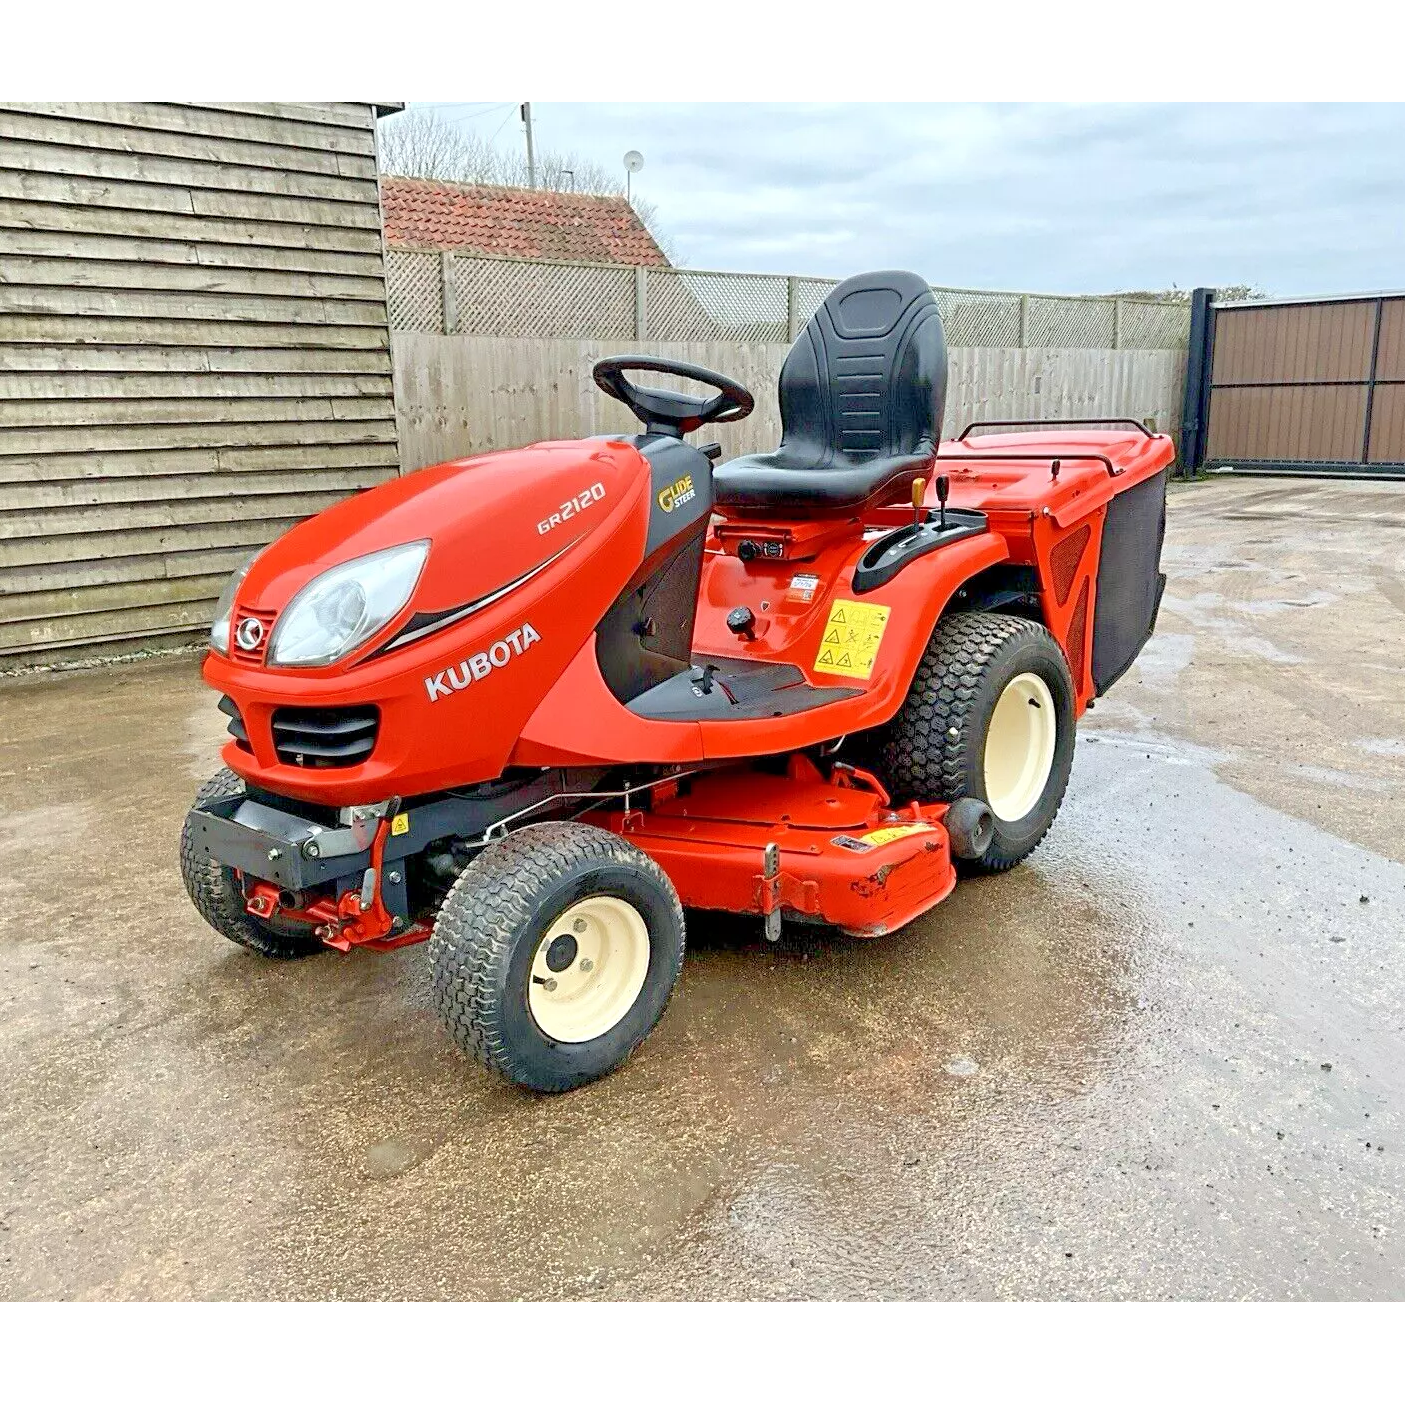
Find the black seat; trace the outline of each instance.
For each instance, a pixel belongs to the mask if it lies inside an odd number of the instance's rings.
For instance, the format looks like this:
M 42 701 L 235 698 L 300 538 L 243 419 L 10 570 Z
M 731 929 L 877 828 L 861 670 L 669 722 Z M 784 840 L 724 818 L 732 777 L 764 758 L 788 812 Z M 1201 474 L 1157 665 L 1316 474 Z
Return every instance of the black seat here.
M 715 501 L 720 507 L 803 513 L 851 511 L 910 492 L 911 481 L 928 470 L 940 436 L 947 381 L 946 345 L 938 308 L 926 281 L 911 272 L 883 271 L 853 276 L 834 287 L 789 352 L 780 375 L 779 398 L 783 428 L 781 444 L 773 453 L 742 456 L 718 467 L 714 473 Z

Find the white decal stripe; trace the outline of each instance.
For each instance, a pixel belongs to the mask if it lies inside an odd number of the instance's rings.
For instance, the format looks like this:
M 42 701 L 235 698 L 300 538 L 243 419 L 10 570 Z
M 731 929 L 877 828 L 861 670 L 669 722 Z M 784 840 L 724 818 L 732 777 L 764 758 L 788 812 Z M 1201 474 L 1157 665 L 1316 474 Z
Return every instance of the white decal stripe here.
M 453 614 L 432 622 L 411 633 L 399 637 L 386 646 L 385 653 L 417 641 L 440 630 L 456 624 L 502 599 L 544 571 L 581 540 L 578 538 L 527 573 L 489 595 L 472 602 Z

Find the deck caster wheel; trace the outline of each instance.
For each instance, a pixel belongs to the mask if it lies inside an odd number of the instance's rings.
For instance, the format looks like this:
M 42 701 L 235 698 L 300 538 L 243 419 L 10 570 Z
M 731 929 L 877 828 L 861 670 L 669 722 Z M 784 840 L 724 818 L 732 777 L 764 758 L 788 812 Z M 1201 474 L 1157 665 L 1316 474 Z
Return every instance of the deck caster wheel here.
M 679 979 L 684 951 L 684 918 L 674 887 L 655 862 L 629 842 L 589 825 L 546 822 L 519 830 L 486 849 L 463 873 L 443 902 L 430 943 L 433 994 L 440 1014 L 457 1044 L 481 1063 L 517 1084 L 542 1092 L 562 1092 L 598 1079 L 620 1065 L 657 1024 Z
M 902 707 L 883 735 L 881 773 L 896 797 L 948 801 L 954 808 L 970 798 L 987 806 L 991 821 L 989 839 L 964 854 L 953 836 L 954 853 L 969 872 L 1002 872 L 1019 863 L 1038 847 L 1059 809 L 1071 771 L 1075 737 L 1074 685 L 1062 651 L 1048 629 L 1026 618 L 971 611 L 943 617 L 934 631 Z
M 965 796 L 951 803 L 944 817 L 943 822 L 950 838 L 952 854 L 959 860 L 978 860 L 984 855 L 994 837 L 995 817 L 989 806 L 974 797 Z

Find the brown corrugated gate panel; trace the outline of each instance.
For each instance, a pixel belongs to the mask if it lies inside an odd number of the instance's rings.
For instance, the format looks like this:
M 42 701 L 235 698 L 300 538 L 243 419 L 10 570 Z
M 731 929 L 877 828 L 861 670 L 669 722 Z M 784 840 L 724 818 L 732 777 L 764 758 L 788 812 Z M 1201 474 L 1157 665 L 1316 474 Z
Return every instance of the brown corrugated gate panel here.
M 1381 326 L 1376 375 L 1378 380 L 1395 381 L 1405 381 L 1405 298 L 1384 300 L 1382 307 Z
M 1212 380 L 1217 384 L 1365 380 L 1369 373 L 1375 310 L 1373 301 L 1271 306 L 1260 308 L 1226 308 L 1217 312 Z
M 1269 386 L 1240 388 L 1218 388 L 1212 391 L 1207 456 L 1212 460 L 1307 461 L 1360 461 L 1366 390 L 1364 386 Z
M 1369 461 L 1376 463 L 1405 463 L 1405 384 L 1397 383 L 1385 385 L 1378 384 L 1374 393 Z

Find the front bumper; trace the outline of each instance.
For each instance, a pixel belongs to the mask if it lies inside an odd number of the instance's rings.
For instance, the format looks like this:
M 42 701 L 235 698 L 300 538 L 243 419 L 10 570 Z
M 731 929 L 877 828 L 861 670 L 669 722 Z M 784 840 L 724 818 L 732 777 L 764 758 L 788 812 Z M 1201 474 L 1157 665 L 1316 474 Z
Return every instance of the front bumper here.
M 224 866 L 296 892 L 360 876 L 370 864 L 372 843 L 389 802 L 324 811 L 320 820 L 297 812 L 297 806 L 257 789 L 252 794 L 210 799 L 197 803 L 189 813 L 189 828 L 198 850 Z M 399 806 L 386 837 L 382 860 L 389 869 L 438 841 L 452 837 L 472 839 L 505 820 L 537 810 L 571 788 L 561 771 L 545 771 L 525 782 L 507 787 L 486 787 L 477 794 L 449 793 Z
M 242 795 L 205 800 L 191 809 L 187 824 L 198 851 L 222 865 L 296 893 L 360 874 L 368 865 L 375 824 L 327 826 Z M 388 856 L 398 857 L 412 851 L 408 831 L 387 841 Z M 405 841 L 398 856 L 390 848 L 398 841 Z

